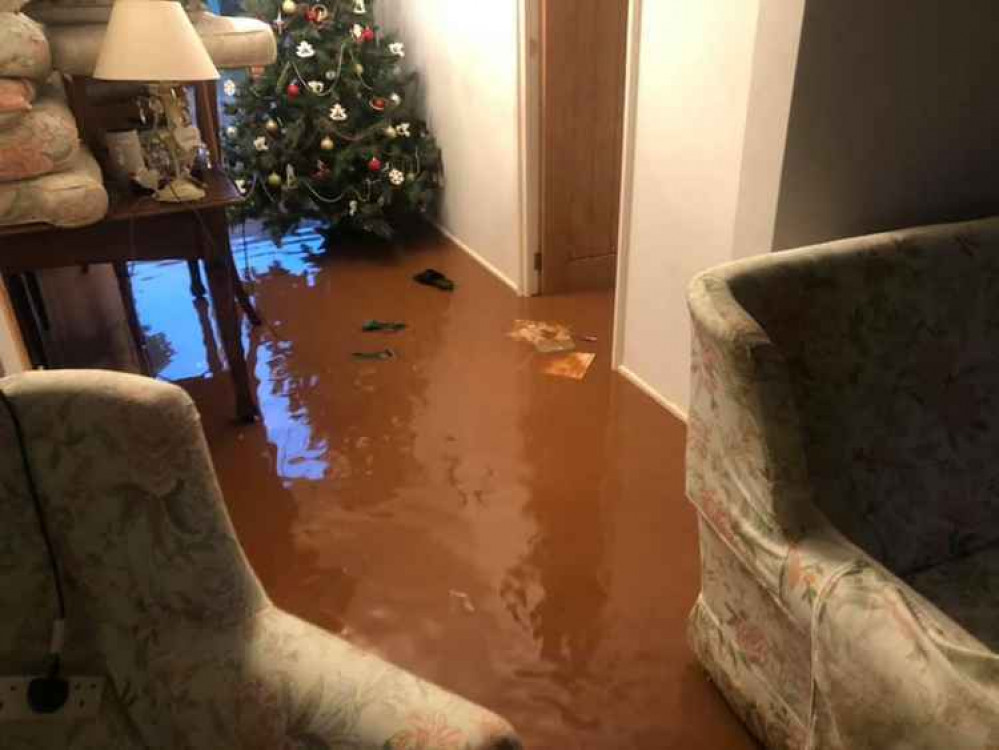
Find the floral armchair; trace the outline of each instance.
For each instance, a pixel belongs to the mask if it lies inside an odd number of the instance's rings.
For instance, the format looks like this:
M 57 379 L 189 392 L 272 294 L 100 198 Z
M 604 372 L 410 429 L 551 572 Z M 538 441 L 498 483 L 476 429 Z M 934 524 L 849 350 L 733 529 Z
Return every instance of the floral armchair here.
M 691 284 L 689 299 L 693 322 L 693 387 L 688 436 L 688 495 L 699 514 L 703 589 L 690 619 L 691 647 L 732 706 L 763 744 L 776 749 L 963 749 L 999 747 L 999 549 L 999 218 L 859 238 L 737 262 L 704 273 Z
M 193 404 L 179 388 L 144 378 L 101 372 L 65 371 L 27 374 L 0 380 L 23 426 L 29 454 L 66 582 L 68 634 L 63 660 L 65 675 L 107 675 L 105 691 L 98 718 L 0 722 L 0 745 L 7 750 L 47 749 L 108 750 L 159 748 L 166 750 L 515 750 L 521 746 L 509 724 L 493 714 L 359 650 L 273 606 L 249 566 L 227 516 Z M 32 675 L 44 664 L 56 601 L 11 419 L 0 411 L 0 675 Z

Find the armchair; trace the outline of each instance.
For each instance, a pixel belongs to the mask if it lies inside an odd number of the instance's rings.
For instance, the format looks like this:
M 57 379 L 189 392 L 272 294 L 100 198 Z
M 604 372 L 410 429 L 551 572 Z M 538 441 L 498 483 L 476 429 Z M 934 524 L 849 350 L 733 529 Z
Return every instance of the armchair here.
M 495 715 L 357 649 L 342 640 L 277 609 L 267 598 L 245 557 L 232 528 L 214 474 L 194 405 L 179 388 L 136 376 L 90 371 L 58 371 L 5 378 L 0 385 L 16 408 L 66 584 L 68 632 L 63 661 L 65 674 L 107 675 L 105 693 L 97 719 L 0 723 L 3 748 L 218 750 L 222 748 L 253 750 L 515 750 L 521 746 L 509 725 Z M 10 418 L 0 410 L 0 583 L 0 675 L 36 674 L 47 654 L 47 625 L 56 615 L 51 582 Z
M 688 294 L 693 323 L 692 399 L 689 418 L 687 492 L 699 515 L 703 586 L 690 620 L 691 647 L 735 710 L 766 746 L 783 750 L 951 749 L 999 747 L 999 555 L 999 219 L 990 219 L 858 238 L 740 261 L 706 272 L 693 281 Z

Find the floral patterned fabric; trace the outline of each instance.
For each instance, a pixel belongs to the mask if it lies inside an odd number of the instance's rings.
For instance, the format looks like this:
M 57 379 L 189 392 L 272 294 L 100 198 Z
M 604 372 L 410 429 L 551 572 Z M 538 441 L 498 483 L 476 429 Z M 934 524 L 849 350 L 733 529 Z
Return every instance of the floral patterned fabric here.
M 65 228 L 82 226 L 98 222 L 106 215 L 108 207 L 108 195 L 103 184 L 100 167 L 86 148 L 81 147 L 74 159 L 63 171 L 28 180 L 0 183 L 0 226 L 42 222 Z
M 521 746 L 509 725 L 492 713 L 413 676 L 273 607 L 256 579 L 235 536 L 219 492 L 195 408 L 180 389 L 144 378 L 103 372 L 63 371 L 27 374 L 0 380 L 24 424 L 30 455 L 66 582 L 68 625 L 65 671 L 74 674 L 104 674 L 109 678 L 97 720 L 26 722 L 3 725 L 3 748 L 91 750 L 158 748 L 165 750 L 516 750 Z M 32 674 L 44 663 L 49 636 L 43 624 L 55 615 L 53 590 L 10 420 L 0 413 L 0 518 L 0 674 Z
M 41 26 L 24 14 L 0 11 L 0 78 L 25 78 L 37 81 L 43 81 L 51 71 L 51 58 L 49 46 Z
M 9 78 L 0 78 L 0 130 L 10 127 L 18 123 L 31 108 L 37 92 L 34 82 L 27 79 Z
M 693 328 L 692 398 L 688 434 L 688 495 L 702 517 L 703 592 L 691 620 L 691 641 L 709 670 L 760 739 L 777 748 L 964 747 L 961 743 L 925 745 L 916 740 L 926 721 L 944 727 L 935 737 L 982 736 L 978 714 L 962 713 L 957 695 L 973 695 L 966 705 L 991 706 L 999 697 L 999 674 L 984 643 L 995 644 L 999 617 L 999 462 L 999 336 L 999 218 L 866 237 L 742 261 L 707 272 L 693 282 L 690 293 Z M 890 684 L 924 683 L 938 700 L 925 704 L 921 721 L 902 690 L 897 713 Z M 888 635 L 864 658 L 852 644 L 867 625 Z M 873 705 L 890 734 L 870 726 L 884 744 L 859 745 Z M 843 578 L 845 570 L 873 570 L 869 576 Z M 866 695 L 874 702 L 861 712 L 856 695 Z M 933 657 L 921 662 L 903 657 L 924 651 Z M 793 731 L 799 725 L 810 728 L 807 741 Z
M 58 171 L 68 166 L 73 160 L 79 148 L 79 138 L 74 117 L 63 99 L 51 89 L 47 89 L 46 94 L 12 127 L 0 130 L 0 183 L 33 178 Z

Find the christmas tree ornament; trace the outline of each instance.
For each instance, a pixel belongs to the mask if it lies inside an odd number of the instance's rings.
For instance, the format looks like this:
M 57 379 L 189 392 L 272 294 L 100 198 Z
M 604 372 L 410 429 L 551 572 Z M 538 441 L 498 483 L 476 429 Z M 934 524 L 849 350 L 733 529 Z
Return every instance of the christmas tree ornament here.
M 368 168 L 370 172 L 376 173 L 381 171 L 383 165 L 380 159 L 376 157 L 372 157 L 368 164 Z
M 231 97 L 235 96 L 238 90 L 237 84 L 231 79 L 226 79 L 223 85 L 223 91 L 227 97 Z
M 345 122 L 348 118 L 348 112 L 342 104 L 336 103 L 329 111 L 329 118 L 335 122 Z
M 281 6 L 281 9 L 285 15 L 293 15 L 297 12 L 298 8 L 297 3 L 293 0 L 284 0 Z
M 398 132 L 396 128 L 392 126 L 388 126 L 390 127 L 385 128 L 384 133 L 388 138 L 393 139 L 398 138 Z
M 247 191 L 246 179 L 238 178 L 233 181 L 237 189 L 241 194 L 245 195 Z
M 357 200 L 351 200 L 349 203 L 349 215 L 354 216 L 358 211 L 359 205 Z
M 282 34 L 286 25 L 285 21 L 279 9 L 278 15 L 272 23 L 274 29 L 279 33 L 277 34 Z
M 355 73 L 359 76 L 364 74 L 365 70 L 364 66 L 359 63 L 354 66 Z
M 401 105 L 402 101 L 402 97 L 397 93 L 393 93 L 389 98 L 392 103 L 396 106 Z
M 308 87 L 314 94 L 321 95 L 325 92 L 325 85 L 320 81 L 316 80 L 312 80 L 306 83 Z
M 317 4 L 311 7 L 312 16 L 311 20 L 317 24 L 321 24 L 325 22 L 329 16 L 329 10 L 325 5 Z
M 365 28 L 360 39 L 364 42 L 369 42 L 374 41 L 376 35 L 375 34 L 374 30 L 369 27 Z
M 269 146 L 267 140 L 265 136 L 260 136 L 255 138 L 253 142 L 253 146 L 257 152 L 262 152 L 269 151 Z
M 287 96 L 290 98 L 295 98 L 299 96 L 301 92 L 301 90 L 298 84 L 294 82 L 289 83 L 286 89 Z
M 326 136 L 321 139 L 320 144 L 320 148 L 324 151 L 331 151 L 335 148 L 335 144 L 332 138 L 328 136 Z
M 359 24 L 354 24 L 351 29 L 351 33 L 355 40 L 361 41 L 364 33 L 364 27 Z
M 371 108 L 377 112 L 382 112 L 386 109 L 387 105 L 386 100 L 380 97 L 374 97 L 370 102 Z
M 401 186 L 405 181 L 405 176 L 403 172 L 397 169 L 392 169 L 389 173 L 389 180 L 392 185 L 397 186 Z
M 396 131 L 398 135 L 404 137 L 409 138 L 411 135 L 410 124 L 409 122 L 400 123 L 395 126 Z
M 265 130 L 269 133 L 274 134 L 278 132 L 280 128 L 279 124 L 275 120 L 268 118 L 265 123 Z
M 337 72 L 333 70 L 329 70 L 325 72 L 324 77 L 329 81 L 335 81 L 337 77 Z
M 231 125 L 226 128 L 225 132 L 228 138 L 235 138 L 239 132 L 236 127 Z
M 365 0 L 354 0 L 354 4 L 353 11 L 355 14 L 362 15 L 367 13 L 366 3 Z
M 298 185 L 298 180 L 296 172 L 293 165 L 289 164 L 286 167 L 285 189 L 295 189 Z
M 406 54 L 404 44 L 400 42 L 396 42 L 388 45 L 389 52 L 397 57 L 404 58 Z
M 282 182 L 282 178 L 277 172 L 272 172 L 268 175 L 267 180 L 268 184 L 273 187 L 277 187 L 281 186 Z
M 296 49 L 296 55 L 300 58 L 305 59 L 313 57 L 315 54 L 315 49 L 309 42 L 302 40 L 298 45 Z

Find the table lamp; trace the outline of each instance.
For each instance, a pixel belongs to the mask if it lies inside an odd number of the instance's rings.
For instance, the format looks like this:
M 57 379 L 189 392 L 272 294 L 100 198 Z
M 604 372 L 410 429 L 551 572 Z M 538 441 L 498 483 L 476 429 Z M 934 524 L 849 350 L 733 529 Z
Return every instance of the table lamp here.
M 172 179 L 155 193 L 155 199 L 166 202 L 180 202 L 204 198 L 205 192 L 191 180 L 189 159 L 202 144 L 197 129 L 185 120 L 183 108 L 175 89 L 180 83 L 217 80 L 220 76 L 181 3 L 172 0 L 118 0 L 114 3 L 94 73 L 95 79 L 149 83 L 156 118 L 165 117 L 165 144 L 170 156 L 173 172 Z

